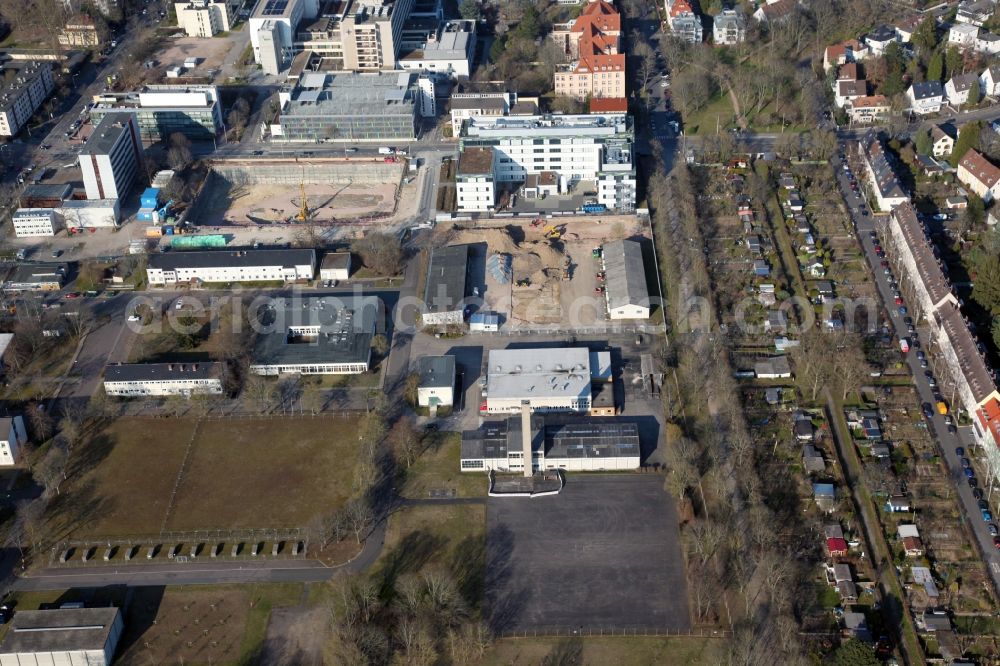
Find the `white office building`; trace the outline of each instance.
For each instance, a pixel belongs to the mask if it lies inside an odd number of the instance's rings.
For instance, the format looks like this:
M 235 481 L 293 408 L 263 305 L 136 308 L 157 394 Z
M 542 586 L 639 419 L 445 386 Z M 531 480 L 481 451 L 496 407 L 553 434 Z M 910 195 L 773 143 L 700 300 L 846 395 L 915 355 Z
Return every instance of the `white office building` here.
M 0 88 L 0 136 L 15 136 L 24 126 L 53 90 L 54 84 L 51 63 L 43 61 L 32 61 L 23 66 L 12 79 Z
M 17 416 L 0 418 L 0 436 L 0 467 L 10 467 L 19 463 L 21 459 L 21 450 L 28 440 L 22 416 Z
M 480 410 L 489 414 L 512 414 L 520 412 L 522 405 L 527 404 L 533 412 L 548 411 L 587 413 L 590 409 L 592 396 L 591 387 L 590 354 L 587 348 L 536 348 L 522 349 L 491 350 L 488 357 L 487 384 L 483 399 L 485 409 Z
M 83 229 L 98 228 L 114 228 L 120 224 L 120 199 L 105 199 L 83 200 L 68 199 L 55 211 L 69 231 L 73 232 Z
M 30 237 L 53 237 L 59 228 L 59 217 L 53 208 L 19 208 L 12 217 L 15 236 L 19 238 Z
M 219 33 L 228 31 L 240 5 L 240 1 L 228 0 L 188 0 L 174 3 L 174 7 L 178 25 L 189 37 L 211 37 Z
M 98 124 L 108 113 L 127 112 L 136 116 L 141 139 L 152 142 L 169 139 L 172 134 L 179 133 L 194 141 L 210 141 L 223 132 L 224 124 L 218 90 L 215 86 L 183 85 L 148 85 L 137 91 L 122 93 L 101 93 L 93 97 L 94 106 L 90 112 L 92 121 Z
M 470 76 L 470 64 L 475 55 L 476 43 L 476 22 L 468 20 L 447 21 L 438 30 L 430 32 L 422 43 L 408 52 L 400 54 L 398 61 L 400 67 L 404 69 L 430 72 L 451 78 Z
M 162 286 L 189 283 L 293 282 L 312 280 L 316 271 L 316 251 L 309 249 L 180 251 L 150 255 L 147 267 L 147 281 L 152 286 Z
M 143 166 L 143 149 L 135 117 L 127 112 L 107 114 L 97 126 L 79 154 L 79 161 L 87 196 L 89 200 L 118 199 L 125 197 L 136 182 Z
M 261 0 L 255 8 L 249 20 L 249 29 L 255 61 L 262 66 L 264 73 L 270 75 L 277 75 L 287 68 L 294 54 L 294 39 L 298 25 L 303 18 L 316 18 L 318 11 L 318 0 Z
M 464 121 L 475 116 L 506 116 L 517 101 L 517 93 L 455 93 L 451 95 L 449 103 L 453 136 L 458 137 L 461 133 L 462 125 Z
M 463 211 L 485 211 L 490 208 L 482 194 L 485 153 L 492 153 L 490 175 L 495 184 L 494 196 L 500 195 L 495 189 L 527 181 L 528 175 L 548 173 L 555 174 L 557 191 L 561 194 L 581 182 L 589 182 L 597 192 L 597 201 L 613 211 L 632 212 L 635 204 L 636 172 L 633 157 L 634 132 L 631 117 L 624 113 L 581 115 L 545 115 L 506 117 L 472 117 L 464 124 L 460 146 L 462 152 L 472 149 L 480 149 L 466 178 L 459 177 L 457 184 L 459 209 Z M 470 197 L 474 190 L 478 196 Z
M 222 364 L 215 362 L 202 362 L 198 363 L 148 363 L 108 365 L 105 369 L 104 388 L 107 395 L 118 397 L 164 396 L 217 395 L 222 393 Z

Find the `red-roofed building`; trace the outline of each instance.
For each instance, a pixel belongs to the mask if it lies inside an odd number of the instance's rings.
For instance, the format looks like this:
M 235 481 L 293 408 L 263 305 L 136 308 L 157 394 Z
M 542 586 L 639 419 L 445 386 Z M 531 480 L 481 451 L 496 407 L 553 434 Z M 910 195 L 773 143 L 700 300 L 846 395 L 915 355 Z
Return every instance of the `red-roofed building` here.
M 558 68 L 554 75 L 555 94 L 582 100 L 588 98 L 624 98 L 626 94 L 625 83 L 625 56 L 620 50 L 621 18 L 614 6 L 605 0 L 591 0 L 573 23 L 554 26 L 552 36 L 576 62 Z
M 970 188 L 987 203 L 1000 197 L 1000 169 L 975 150 L 970 148 L 962 157 L 958 165 L 957 176 L 958 180 Z
M 621 17 L 612 4 L 603 0 L 593 0 L 588 3 L 579 17 L 573 22 L 553 25 L 551 38 L 556 41 L 568 57 L 575 58 L 588 54 L 616 54 L 620 53 Z
M 595 114 L 612 113 L 627 113 L 628 109 L 628 102 L 626 98 L 591 98 L 589 106 L 589 113 Z
M 852 39 L 827 47 L 824 53 L 824 70 L 828 71 L 836 66 L 854 62 L 858 62 L 863 60 L 869 55 L 870 51 L 867 46 L 857 41 Z
M 827 551 L 831 557 L 845 557 L 848 553 L 848 545 L 846 539 L 842 538 L 836 538 L 833 537 L 827 538 L 826 543 Z

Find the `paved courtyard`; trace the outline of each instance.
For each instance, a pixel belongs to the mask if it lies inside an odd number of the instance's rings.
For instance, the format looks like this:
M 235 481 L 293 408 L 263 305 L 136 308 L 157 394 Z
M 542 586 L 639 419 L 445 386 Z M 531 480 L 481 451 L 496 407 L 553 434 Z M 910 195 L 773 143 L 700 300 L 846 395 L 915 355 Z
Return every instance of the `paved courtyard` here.
M 486 611 L 494 631 L 509 632 L 541 630 L 635 629 L 686 630 L 691 628 L 675 507 L 662 488 L 663 476 L 651 475 L 570 475 L 561 495 L 542 498 L 489 498 L 487 513 Z

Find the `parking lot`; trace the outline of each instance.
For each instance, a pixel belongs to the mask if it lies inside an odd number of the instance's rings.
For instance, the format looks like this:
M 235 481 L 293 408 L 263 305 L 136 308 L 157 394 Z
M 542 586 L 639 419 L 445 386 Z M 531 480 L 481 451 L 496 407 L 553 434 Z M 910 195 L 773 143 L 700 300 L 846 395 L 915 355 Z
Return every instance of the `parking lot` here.
M 503 633 L 528 630 L 649 629 L 684 631 L 690 628 L 686 585 L 675 508 L 662 488 L 663 478 L 658 475 L 573 476 L 558 496 L 534 499 L 490 498 L 487 508 L 486 612 L 493 630 Z

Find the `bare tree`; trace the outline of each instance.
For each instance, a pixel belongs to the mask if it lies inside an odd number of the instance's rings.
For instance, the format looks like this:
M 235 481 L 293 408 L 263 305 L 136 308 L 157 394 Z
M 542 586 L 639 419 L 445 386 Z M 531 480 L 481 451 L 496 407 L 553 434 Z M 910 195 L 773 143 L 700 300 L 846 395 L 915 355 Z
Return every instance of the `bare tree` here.
M 54 491 L 56 495 L 60 495 L 60 485 L 66 478 L 68 456 L 65 450 L 56 446 L 51 446 L 43 459 L 33 470 L 33 475 L 45 488 L 46 493 L 50 494 Z
M 345 506 L 344 518 L 350 530 L 354 533 L 357 543 L 361 543 L 363 534 L 374 517 L 373 511 L 367 501 L 363 499 L 354 499 Z

